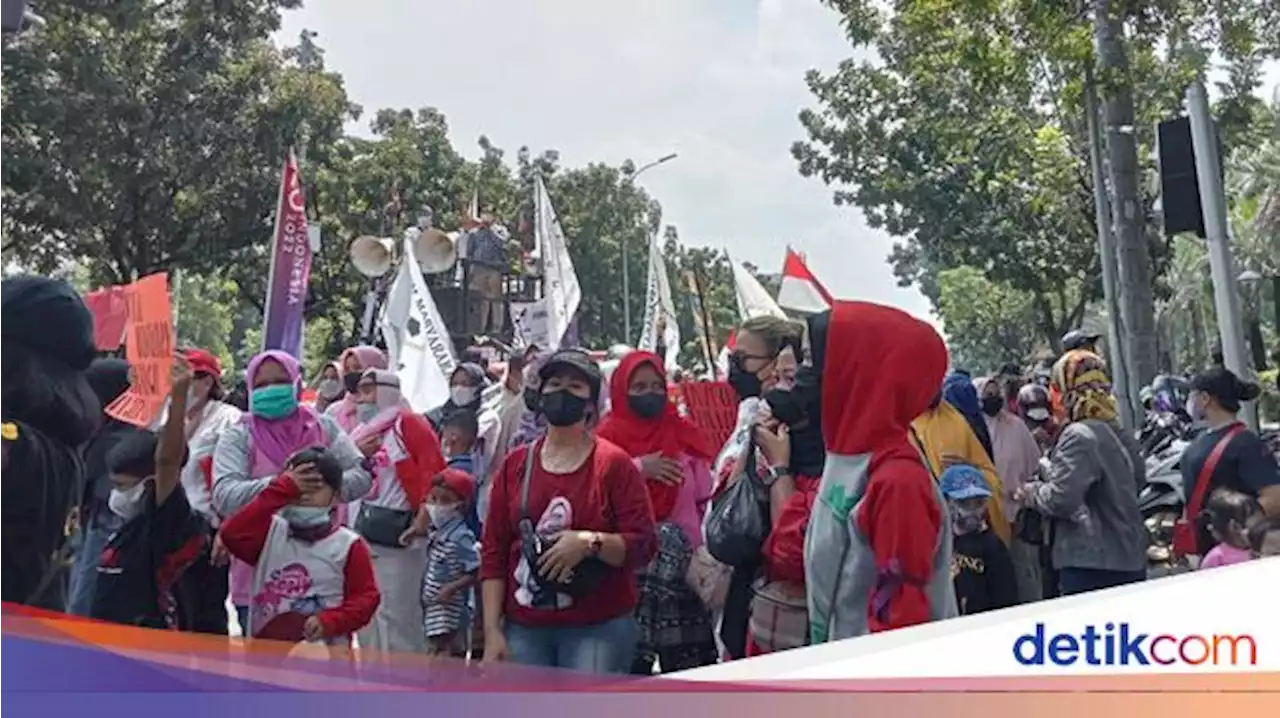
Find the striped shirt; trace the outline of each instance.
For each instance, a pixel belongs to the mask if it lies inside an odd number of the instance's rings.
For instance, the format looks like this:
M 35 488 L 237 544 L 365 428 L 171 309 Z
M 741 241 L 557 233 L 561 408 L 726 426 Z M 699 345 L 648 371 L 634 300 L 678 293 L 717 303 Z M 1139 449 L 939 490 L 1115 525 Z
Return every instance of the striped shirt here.
M 443 636 L 464 628 L 470 590 L 457 591 L 447 602 L 436 602 L 436 597 L 443 586 L 477 570 L 480 562 L 475 535 L 462 518 L 458 517 L 434 531 L 428 539 L 428 560 L 422 586 L 422 598 L 424 609 L 424 626 L 427 637 Z

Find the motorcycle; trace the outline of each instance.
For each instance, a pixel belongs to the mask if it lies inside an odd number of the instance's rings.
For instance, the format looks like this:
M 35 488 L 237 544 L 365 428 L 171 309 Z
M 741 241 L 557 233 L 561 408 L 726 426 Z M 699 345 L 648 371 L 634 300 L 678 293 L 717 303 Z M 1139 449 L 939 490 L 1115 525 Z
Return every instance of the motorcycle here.
M 1180 467 L 1181 455 L 1189 443 L 1186 439 L 1177 438 L 1165 444 L 1162 450 L 1146 458 L 1146 471 L 1147 483 L 1139 493 L 1138 503 L 1149 538 L 1147 554 L 1150 564 L 1169 565 L 1173 560 L 1171 543 L 1174 525 L 1183 513 L 1186 499 Z

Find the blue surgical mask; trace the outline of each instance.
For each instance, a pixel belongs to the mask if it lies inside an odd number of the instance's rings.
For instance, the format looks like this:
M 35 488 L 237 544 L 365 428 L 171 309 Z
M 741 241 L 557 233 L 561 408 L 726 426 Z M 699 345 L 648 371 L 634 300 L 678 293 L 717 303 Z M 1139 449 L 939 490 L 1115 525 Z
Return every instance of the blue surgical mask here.
M 331 523 L 331 507 L 319 507 L 292 505 L 281 509 L 280 514 L 289 524 L 292 529 L 312 529 L 321 527 Z
M 379 413 L 379 409 L 376 404 L 368 403 L 362 403 L 357 405 L 357 409 L 356 414 L 358 422 L 362 424 L 369 422 Z
M 274 384 L 253 389 L 250 401 L 250 407 L 253 414 L 264 419 L 273 420 L 280 419 L 290 416 L 296 412 L 298 407 L 298 401 L 294 387 L 290 384 Z

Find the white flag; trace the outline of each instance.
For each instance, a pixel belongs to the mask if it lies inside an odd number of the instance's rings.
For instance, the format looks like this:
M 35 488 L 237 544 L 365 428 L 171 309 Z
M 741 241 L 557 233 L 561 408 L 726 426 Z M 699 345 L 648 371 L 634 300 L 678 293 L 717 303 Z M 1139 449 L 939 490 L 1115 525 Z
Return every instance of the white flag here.
M 544 301 L 547 306 L 549 350 L 558 349 L 581 302 L 581 290 L 567 246 L 567 242 L 540 176 L 535 178 L 535 233 L 538 248 L 544 263 Z
M 398 274 L 389 291 L 383 321 L 384 335 L 391 350 L 400 380 L 402 393 L 414 411 L 425 412 L 446 402 L 449 397 L 449 379 L 457 364 L 450 337 L 432 296 L 419 270 L 412 241 L 404 241 L 404 254 Z
M 770 315 L 785 319 L 787 315 L 759 282 L 745 267 L 730 259 L 735 287 L 735 294 L 740 317 L 744 320 L 759 316 Z
M 678 366 L 678 356 L 680 348 L 680 334 L 670 287 L 669 280 L 658 239 L 655 235 L 650 241 L 650 250 L 645 311 L 641 335 L 638 348 L 654 352 L 658 344 L 658 324 L 662 325 L 662 343 L 665 347 L 664 361 L 666 368 L 672 369 Z

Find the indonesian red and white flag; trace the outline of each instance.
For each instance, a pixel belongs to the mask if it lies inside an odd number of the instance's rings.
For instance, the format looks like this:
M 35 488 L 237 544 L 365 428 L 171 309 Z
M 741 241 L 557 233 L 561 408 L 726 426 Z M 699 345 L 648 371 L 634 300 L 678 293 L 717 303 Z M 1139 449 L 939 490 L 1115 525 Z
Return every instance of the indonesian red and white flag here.
M 800 254 L 788 247 L 783 269 L 783 274 L 777 298 L 778 304 L 785 309 L 802 314 L 815 314 L 830 310 L 834 300 L 825 287 L 808 268 Z

